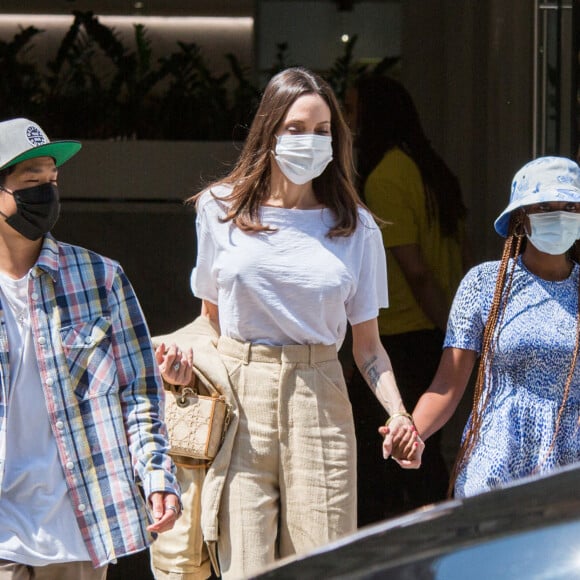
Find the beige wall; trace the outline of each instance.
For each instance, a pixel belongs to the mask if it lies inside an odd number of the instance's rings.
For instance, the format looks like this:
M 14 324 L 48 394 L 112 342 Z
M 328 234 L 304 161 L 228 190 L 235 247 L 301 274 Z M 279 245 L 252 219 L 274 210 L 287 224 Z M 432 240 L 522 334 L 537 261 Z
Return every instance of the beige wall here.
M 64 199 L 92 199 L 97 198 L 115 200 L 182 200 L 197 192 L 204 185 L 226 174 L 237 158 L 241 145 L 229 142 L 155 141 L 84 141 L 80 152 L 63 167 L 58 178 Z
M 85 141 L 80 153 L 64 165 L 59 174 L 59 186 L 63 203 L 60 219 L 54 231 L 57 238 L 67 242 L 87 247 L 119 261 L 122 265 L 134 286 L 153 334 L 164 334 L 190 321 L 199 310 L 199 302 L 193 298 L 189 288 L 189 276 L 195 261 L 196 245 L 193 207 L 184 207 L 183 201 L 210 181 L 225 174 L 236 158 L 239 148 L 237 144 L 221 142 L 154 142 L 140 141 L 118 142 Z

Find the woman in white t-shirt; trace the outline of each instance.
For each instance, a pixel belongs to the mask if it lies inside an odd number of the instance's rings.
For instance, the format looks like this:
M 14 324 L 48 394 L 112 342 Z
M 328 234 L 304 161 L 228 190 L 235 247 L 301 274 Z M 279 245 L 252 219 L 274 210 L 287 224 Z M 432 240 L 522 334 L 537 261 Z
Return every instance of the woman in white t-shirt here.
M 379 228 L 358 198 L 353 182 L 351 137 L 335 97 L 327 83 L 304 68 L 290 68 L 278 74 L 268 84 L 238 162 L 228 177 L 196 195 L 198 248 L 197 263 L 192 275 L 192 290 L 202 301 L 202 313 L 220 327 L 218 349 L 227 367 L 239 409 L 239 423 L 220 506 L 218 552 L 223 578 L 247 577 L 278 558 L 307 551 L 356 530 L 356 445 L 351 409 L 337 352 L 344 339 L 348 321 L 352 326 L 354 359 L 379 401 L 390 415 L 387 438 L 404 451 L 397 459 L 404 467 L 418 468 L 423 447 L 400 397 L 387 354 L 381 344 L 377 324 L 378 309 L 388 305 L 385 259 Z

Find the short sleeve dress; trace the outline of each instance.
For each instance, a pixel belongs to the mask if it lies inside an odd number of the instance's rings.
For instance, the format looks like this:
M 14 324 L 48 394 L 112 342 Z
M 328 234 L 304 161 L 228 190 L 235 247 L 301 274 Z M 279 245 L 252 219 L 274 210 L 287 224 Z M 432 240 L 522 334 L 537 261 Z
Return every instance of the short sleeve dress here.
M 487 377 L 483 399 L 489 394 L 488 402 L 483 414 L 479 438 L 467 462 L 458 475 L 454 491 L 457 497 L 470 496 L 534 473 L 540 473 L 580 460 L 580 367 L 576 365 L 569 395 L 555 441 L 554 437 L 557 416 L 562 402 L 565 384 L 570 369 L 575 342 L 578 306 L 579 265 L 575 265 L 569 277 L 562 281 L 545 281 L 527 270 L 518 257 L 506 310 L 501 318 L 499 338 L 494 353 L 491 370 Z M 471 269 L 461 283 L 452 307 L 444 346 L 472 350 L 480 353 L 484 327 L 490 310 L 499 262 L 488 262 Z

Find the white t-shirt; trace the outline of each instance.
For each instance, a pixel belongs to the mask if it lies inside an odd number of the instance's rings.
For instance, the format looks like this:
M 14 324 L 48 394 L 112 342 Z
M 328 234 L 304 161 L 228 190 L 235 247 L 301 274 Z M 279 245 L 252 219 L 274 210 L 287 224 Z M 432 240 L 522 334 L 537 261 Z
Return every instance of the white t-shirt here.
M 56 442 L 51 430 L 36 357 L 33 344 L 28 305 L 28 275 L 16 281 L 0 274 L 0 299 L 3 305 L 9 346 L 10 380 L 7 393 L 7 426 L 6 449 L 0 449 L 0 459 L 5 459 L 5 472 L 0 498 L 0 558 L 32 566 L 73 561 L 89 561 L 90 557 L 83 541 L 68 493 L 58 454 Z
M 379 308 L 388 307 L 386 261 L 380 231 L 369 213 L 361 207 L 359 224 L 352 236 L 328 238 L 327 234 L 336 219 L 330 209 L 301 210 L 263 206 L 261 212 L 261 222 L 276 228 L 276 232 L 245 233 L 228 221 L 224 223 L 218 218 L 225 216 L 225 204 L 206 191 L 199 200 L 197 220 L 197 263 L 191 278 L 192 291 L 198 297 L 218 305 L 221 335 L 244 341 L 273 345 L 296 344 L 336 344 L 339 349 L 346 333 L 347 323 L 357 324 L 377 317 Z M 211 190 L 221 198 L 229 193 L 229 188 L 221 186 Z

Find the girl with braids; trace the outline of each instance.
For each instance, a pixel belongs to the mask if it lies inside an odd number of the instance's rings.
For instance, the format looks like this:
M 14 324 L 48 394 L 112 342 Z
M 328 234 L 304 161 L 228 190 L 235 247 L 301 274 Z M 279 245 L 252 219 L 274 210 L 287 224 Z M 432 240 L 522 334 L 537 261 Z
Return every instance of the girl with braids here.
M 580 460 L 580 370 L 577 364 L 580 331 L 579 314 L 580 270 L 576 245 L 580 234 L 580 167 L 567 158 L 545 157 L 530 162 L 517 172 L 512 183 L 510 203 L 495 222 L 495 230 L 506 239 L 501 261 L 484 263 L 470 270 L 461 283 L 451 310 L 441 363 L 431 386 L 421 398 L 413 414 L 421 437 L 430 437 L 450 418 L 463 394 L 476 359 L 480 355 L 472 412 L 465 430 L 453 477 L 456 496 L 468 496 L 494 488 L 527 475 L 543 472 Z
M 358 169 L 366 203 L 373 213 L 386 222 L 382 230 L 388 268 L 389 307 L 379 312 L 379 328 L 382 344 L 389 353 L 405 405 L 412 408 L 431 383 L 439 362 L 448 313 L 455 292 L 468 265 L 464 220 L 466 213 L 458 180 L 431 146 L 422 128 L 416 108 L 407 90 L 396 80 L 384 76 L 370 75 L 357 82 L 355 112 L 357 135 Z M 360 386 L 362 378 L 356 371 L 349 386 L 357 431 L 359 466 L 359 525 L 364 525 L 445 498 L 448 485 L 448 471 L 440 447 L 440 433 L 432 437 L 423 454 L 421 470 L 404 472 L 392 463 L 380 462 L 370 447 L 376 444 L 376 425 L 384 413 Z M 380 492 L 383 487 L 390 490 L 387 498 Z

